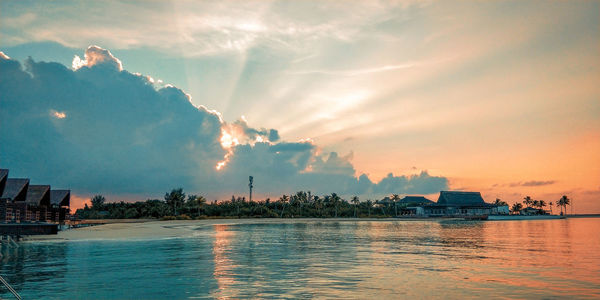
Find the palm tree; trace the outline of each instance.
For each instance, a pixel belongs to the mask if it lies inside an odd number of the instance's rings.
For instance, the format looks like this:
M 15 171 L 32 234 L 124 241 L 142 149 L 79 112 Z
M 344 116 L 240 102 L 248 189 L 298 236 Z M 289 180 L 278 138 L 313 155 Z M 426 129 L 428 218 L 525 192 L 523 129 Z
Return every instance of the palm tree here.
M 307 203 L 307 193 L 303 191 L 301 191 L 296 193 L 296 200 L 298 201 L 299 207 L 299 216 L 302 216 L 303 204 L 306 203 Z
M 357 215 L 357 211 L 358 205 L 360 203 L 359 198 L 360 197 L 354 196 L 353 196 L 351 200 L 351 202 L 355 205 L 354 212 L 354 216 L 356 219 Z
M 182 188 L 178 188 L 180 189 L 173 189 L 170 193 L 166 193 L 164 198 L 167 203 L 172 209 L 174 215 L 177 215 L 177 207 L 182 206 L 184 203 L 185 197 L 185 193 L 184 193 Z
M 397 209 L 397 203 L 400 199 L 399 195 L 397 194 L 392 194 L 391 199 L 391 200 L 394 204 L 395 214 L 396 218 L 398 216 Z
M 283 215 L 286 203 L 290 200 L 289 199 L 287 195 L 282 195 L 284 196 L 280 197 L 279 201 L 282 202 L 283 206 L 282 204 L 281 218 L 283 218 Z
M 570 199 L 565 195 L 563 195 L 559 200 L 556 205 L 561 207 L 561 215 L 563 215 L 563 206 L 564 208 L 564 214 L 568 213 L 567 212 L 567 208 L 566 210 L 567 205 L 570 205 Z
M 335 218 L 337 218 L 338 214 L 338 206 L 341 199 L 336 193 L 332 193 L 331 196 L 331 200 L 335 207 Z
M 325 215 L 328 217 L 330 217 L 330 208 L 332 204 L 331 197 L 330 195 L 325 195 L 323 198 L 323 205 L 324 211 L 323 215 Z
M 370 199 L 369 198 L 366 202 L 368 210 L 368 215 L 370 218 L 370 211 L 373 204 L 372 200 Z
M 313 199 L 314 199 L 313 201 L 316 208 L 319 216 L 322 217 L 322 213 L 323 201 L 319 196 L 315 195 Z
M 498 198 L 497 197 L 494 204 L 497 206 L 507 206 L 508 204 L 500 199 Z
M 382 213 L 383 216 L 387 215 L 386 214 L 384 208 L 384 204 L 380 202 L 382 201 L 377 200 L 376 203 L 378 202 L 379 207 L 380 206 Z
M 523 205 L 522 204 L 517 202 L 518 203 L 514 203 L 511 208 L 512 213 L 515 214 L 521 211 L 523 207 Z
M 533 201 L 530 196 L 526 196 L 524 199 L 523 203 L 529 208 L 530 206 L 533 202 Z
M 540 209 L 543 211 L 544 207 L 547 206 L 546 202 L 543 200 L 539 200 L 538 204 Z M 545 214 L 545 213 L 546 212 L 542 213 Z
M 549 206 L 551 211 L 551 214 L 553 214 L 552 210 L 553 202 L 549 202 Z
M 207 202 L 206 198 L 202 196 L 197 196 L 196 199 L 198 207 L 198 215 L 200 215 L 200 212 L 203 207 L 206 203 Z
M 561 210 L 560 215 L 563 215 L 562 205 L 563 201 L 562 203 L 562 198 L 560 199 L 556 202 L 556 206 L 559 207 L 560 207 Z

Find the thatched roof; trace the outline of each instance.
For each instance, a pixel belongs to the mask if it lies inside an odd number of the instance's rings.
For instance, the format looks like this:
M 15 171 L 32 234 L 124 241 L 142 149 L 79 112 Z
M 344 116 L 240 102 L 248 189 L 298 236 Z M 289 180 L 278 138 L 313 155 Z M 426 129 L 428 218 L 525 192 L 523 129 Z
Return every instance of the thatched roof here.
M 470 192 L 448 191 L 441 191 L 437 204 L 448 205 L 458 205 L 456 206 L 465 205 L 484 205 L 486 204 L 483 199 L 480 192 Z
M 70 206 L 70 190 L 51 190 L 50 193 L 50 201 L 52 205 L 63 206 Z
M 404 204 L 416 203 L 417 204 L 433 204 L 434 202 L 422 196 L 406 196 L 400 200 L 399 199 L 399 203 Z
M 41 206 L 50 206 L 50 185 L 29 185 L 26 199 L 26 203 L 30 205 Z
M 0 196 L 2 195 L 5 187 L 6 182 L 8 175 L 8 169 L 0 169 Z
M 1 198 L 7 198 L 13 201 L 25 201 L 29 184 L 29 179 L 17 178 L 8 178 L 3 192 Z

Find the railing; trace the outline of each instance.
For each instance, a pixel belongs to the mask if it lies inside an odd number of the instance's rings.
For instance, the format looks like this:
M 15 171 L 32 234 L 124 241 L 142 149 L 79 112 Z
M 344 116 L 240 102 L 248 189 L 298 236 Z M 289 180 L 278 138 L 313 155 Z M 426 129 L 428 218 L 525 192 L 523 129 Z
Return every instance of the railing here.
M 0 275 L 0 280 L 9 291 L 13 294 L 16 299 L 21 300 L 22 300 L 21 296 L 17 293 L 7 281 Z

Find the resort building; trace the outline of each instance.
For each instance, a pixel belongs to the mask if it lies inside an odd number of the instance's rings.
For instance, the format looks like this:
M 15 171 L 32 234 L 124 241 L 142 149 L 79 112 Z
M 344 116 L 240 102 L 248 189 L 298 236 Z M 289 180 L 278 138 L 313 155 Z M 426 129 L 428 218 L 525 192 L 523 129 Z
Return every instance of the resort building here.
M 423 206 L 430 205 L 436 203 L 428 199 L 423 196 L 406 196 L 400 200 L 395 204 L 400 207 L 398 210 L 399 215 L 405 216 L 416 215 L 424 215 Z
M 5 198 L 10 199 L 14 201 L 18 201 L 25 202 L 28 188 L 29 186 L 29 179 L 13 178 L 7 178 L 6 183 L 1 198 Z
M 422 205 L 407 207 L 402 209 L 402 215 L 409 215 L 435 217 L 459 217 L 482 216 L 501 214 L 508 214 L 508 206 L 498 206 L 490 203 L 486 203 L 479 192 L 445 191 L 441 191 L 438 199 L 436 203 L 427 203 Z
M 390 197 L 385 197 L 381 200 L 377 201 L 375 207 L 384 207 L 388 209 L 394 209 L 395 205 L 398 210 L 399 215 L 402 209 L 403 210 L 408 206 L 418 206 L 423 205 L 434 204 L 434 202 L 428 199 L 423 196 L 414 196 L 410 195 L 412 196 L 407 196 L 397 201 L 392 200 Z
M 26 220 L 26 198 L 29 185 L 29 179 L 21 179 L 7 178 L 6 183 L 0 197 L 0 222 L 8 222 L 6 221 L 20 222 Z M 8 175 L 8 170 L 5 171 Z
M 434 202 L 422 196 L 406 196 L 397 202 L 400 204 L 405 205 L 423 205 L 434 204 Z
M 26 200 L 27 206 L 27 212 L 26 220 L 35 221 L 46 221 L 46 213 L 50 205 L 50 185 L 29 185 L 27 192 Z
M 441 216 L 482 215 L 487 215 L 492 214 L 492 208 L 496 206 L 494 205 L 486 203 L 479 192 L 467 192 L 445 191 L 441 191 L 437 203 L 423 207 L 425 215 L 443 217 Z
M 29 179 L 23 178 L 8 178 L 9 170 L 5 169 L 0 169 L 0 223 L 15 222 L 49 222 L 62 223 L 69 218 L 70 190 L 61 190 L 53 191 L 49 185 L 30 185 Z
M 8 176 L 8 170 L 6 169 L 0 169 L 0 196 L 2 196 L 2 193 L 5 187 Z
M 49 215 L 47 216 L 47 220 L 53 222 L 59 222 L 66 219 L 69 214 L 70 202 L 70 190 L 50 190 L 50 205 L 51 209 L 48 211 Z

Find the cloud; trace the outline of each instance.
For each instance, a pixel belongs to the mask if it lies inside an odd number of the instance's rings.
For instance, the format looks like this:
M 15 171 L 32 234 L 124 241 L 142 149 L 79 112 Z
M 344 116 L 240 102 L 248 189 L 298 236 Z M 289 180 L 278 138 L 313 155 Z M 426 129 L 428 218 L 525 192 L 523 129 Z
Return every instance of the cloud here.
M 233 133 L 238 140 L 239 143 L 248 143 L 268 141 L 275 142 L 280 139 L 277 130 L 273 129 L 264 129 L 266 128 L 257 129 L 250 127 L 247 122 L 244 116 L 239 120 L 237 120 L 230 124 L 228 130 Z
M 270 129 L 269 134 L 269 140 L 273 142 L 277 142 L 280 138 L 278 131 L 274 129 Z
M 431 176 L 427 171 L 420 171 L 422 173 L 408 176 L 394 176 L 391 172 L 377 184 L 373 187 L 376 194 L 387 194 L 391 193 L 404 194 L 426 194 L 440 191 L 448 188 L 448 180 L 444 177 Z
M 116 69 L 114 70 L 121 71 L 122 69 L 122 65 L 121 61 L 113 56 L 110 51 L 101 48 L 93 45 L 94 46 L 89 46 L 85 52 L 85 58 L 83 61 L 79 56 L 75 56 L 73 60 L 72 66 L 75 70 L 85 66 L 89 68 L 96 66 L 101 66 Z
M 542 181 L 530 180 L 532 181 L 518 182 L 510 183 L 509 186 L 512 187 L 520 187 L 518 186 L 531 187 L 540 186 L 551 185 L 555 183 L 555 181 L 554 180 Z
M 159 88 L 149 77 L 123 70 L 121 62 L 107 50 L 92 45 L 86 50 L 84 61 L 76 57 L 73 70 L 57 63 L 27 60 L 23 63 L 2 57 L 0 64 L 0 162 L 14 174 L 31 177 L 35 182 L 46 182 L 55 186 L 72 188 L 76 193 L 85 194 L 99 193 L 150 196 L 180 186 L 191 192 L 217 196 L 245 191 L 249 174 L 255 177 L 256 191 L 262 194 L 280 194 L 302 189 L 311 190 L 316 193 L 330 193 L 368 195 L 392 193 L 433 193 L 448 187 L 448 180 L 443 177 L 430 176 L 426 171 L 410 176 L 395 176 L 391 174 L 378 183 L 374 183 L 364 173 L 357 177 L 355 169 L 351 162 L 352 154 L 341 156 L 334 152 L 321 154 L 318 146 L 310 139 L 295 142 L 281 141 L 277 129 L 255 128 L 249 126 L 245 118 L 229 123 L 225 122 L 219 113 L 193 104 L 190 96 L 180 89 L 169 85 Z
M 522 183 L 522 186 L 538 186 L 551 185 L 555 183 L 556 182 L 552 180 L 550 181 L 529 181 Z

